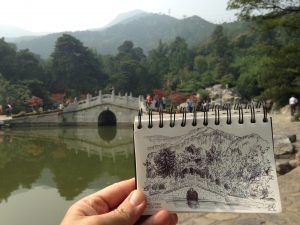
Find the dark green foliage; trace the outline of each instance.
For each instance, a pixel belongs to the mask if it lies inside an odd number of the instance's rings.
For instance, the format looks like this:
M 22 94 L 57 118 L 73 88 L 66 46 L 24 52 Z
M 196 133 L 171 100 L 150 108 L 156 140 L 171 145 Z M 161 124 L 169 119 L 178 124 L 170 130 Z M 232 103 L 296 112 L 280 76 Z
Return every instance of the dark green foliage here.
M 16 73 L 16 47 L 14 44 L 10 44 L 6 42 L 5 42 L 4 38 L 1 38 L 0 41 L 0 73 L 8 80 L 9 80 L 13 79 Z
M 102 70 L 101 65 L 95 54 L 92 51 L 85 47 L 83 45 L 80 41 L 68 34 L 64 34 L 59 39 L 58 37 L 55 47 L 55 49 L 52 55 L 52 63 L 53 79 L 52 83 L 51 90 L 55 92 L 69 92 L 78 94 L 85 93 L 90 93 L 94 91 L 98 88 L 104 87 L 106 81 L 106 77 Z
M 126 41 L 118 48 L 119 52 L 115 57 L 107 58 L 106 64 L 108 68 L 106 70 L 111 72 L 109 81 L 108 86 L 112 86 L 119 92 L 127 93 L 131 92 L 135 95 L 139 95 L 140 93 L 144 93 L 152 89 L 147 88 L 151 82 L 146 66 L 146 57 L 140 47 L 134 47 L 134 44 L 130 41 Z
M 286 1 L 282 0 L 272 1 L 259 1 L 249 0 L 245 1 L 237 0 L 230 0 L 228 6 L 231 9 L 240 9 L 239 17 L 243 19 L 252 19 L 255 23 L 255 33 L 257 33 L 259 38 L 253 45 L 256 49 L 255 60 L 251 60 L 252 62 L 256 61 L 257 67 L 249 66 L 247 74 L 241 74 L 238 83 L 238 90 L 243 91 L 247 82 L 249 87 L 247 93 L 243 94 L 250 98 L 254 93 L 264 99 L 274 99 L 279 105 L 283 105 L 287 103 L 287 99 L 293 94 L 300 95 L 300 66 L 299 62 L 300 30 L 300 2 L 297 0 Z M 257 10 L 263 10 L 264 14 L 256 15 Z M 257 70 L 254 74 L 254 70 Z

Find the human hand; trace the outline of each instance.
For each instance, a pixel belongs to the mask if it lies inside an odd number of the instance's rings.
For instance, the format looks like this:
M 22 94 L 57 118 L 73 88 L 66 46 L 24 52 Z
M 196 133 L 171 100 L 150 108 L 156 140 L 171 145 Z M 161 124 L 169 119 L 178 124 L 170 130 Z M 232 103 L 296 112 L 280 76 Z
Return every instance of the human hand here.
M 138 190 L 134 190 L 135 186 L 135 179 L 132 179 L 116 183 L 84 198 L 75 203 L 70 207 L 60 225 L 132 225 L 136 223 L 140 225 L 176 225 L 178 220 L 176 214 L 170 214 L 167 210 L 162 210 L 140 222 L 138 221 L 142 214 L 146 206 L 146 200 L 143 192 Z

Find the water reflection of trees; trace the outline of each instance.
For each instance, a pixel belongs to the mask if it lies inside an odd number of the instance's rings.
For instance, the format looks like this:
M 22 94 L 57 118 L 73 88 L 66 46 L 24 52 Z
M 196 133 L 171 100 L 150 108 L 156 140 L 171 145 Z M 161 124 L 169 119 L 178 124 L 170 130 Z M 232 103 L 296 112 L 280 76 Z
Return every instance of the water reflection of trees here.
M 72 199 L 78 195 L 102 175 L 107 173 L 111 176 L 115 176 L 122 180 L 134 176 L 134 161 L 132 153 L 132 145 L 131 130 L 118 132 L 114 139 L 108 142 L 99 138 L 98 131 L 92 128 L 86 129 L 75 128 L 75 129 L 68 128 L 68 129 L 29 130 L 23 131 L 19 130 L 13 131 L 9 131 L 4 134 L 0 134 L 0 202 L 8 199 L 12 192 L 21 188 L 30 188 L 38 180 L 42 173 L 43 169 L 48 168 L 52 172 L 54 181 L 60 195 L 68 200 Z M 122 133 L 127 134 L 122 136 Z

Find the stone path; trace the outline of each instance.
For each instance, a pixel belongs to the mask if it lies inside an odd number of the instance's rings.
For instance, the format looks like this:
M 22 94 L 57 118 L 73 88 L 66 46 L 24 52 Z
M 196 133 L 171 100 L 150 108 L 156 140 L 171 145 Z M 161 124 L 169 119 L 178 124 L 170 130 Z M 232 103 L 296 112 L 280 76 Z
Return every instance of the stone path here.
M 2 121 L 11 119 L 11 117 L 7 117 L 6 115 L 0 115 L 0 121 Z
M 178 224 L 183 225 L 300 225 L 300 166 L 299 166 L 283 176 L 278 177 L 280 191 L 283 210 L 282 213 L 276 214 L 252 214 L 230 213 L 199 213 L 195 214 L 183 213 L 178 213 L 179 220 Z M 275 135 L 284 134 L 284 135 L 291 134 L 296 134 L 298 139 L 294 144 L 298 152 L 300 152 L 300 122 L 291 122 L 290 117 L 288 113 L 282 113 L 280 114 L 272 114 L 273 122 L 273 130 Z

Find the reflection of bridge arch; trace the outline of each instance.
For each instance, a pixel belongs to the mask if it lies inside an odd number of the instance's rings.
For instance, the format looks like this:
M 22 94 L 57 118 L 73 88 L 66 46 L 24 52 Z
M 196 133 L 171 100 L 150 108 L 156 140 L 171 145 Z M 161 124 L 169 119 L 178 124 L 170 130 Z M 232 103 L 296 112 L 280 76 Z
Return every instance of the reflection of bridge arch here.
M 114 140 L 117 134 L 117 127 L 115 126 L 109 126 L 104 127 L 100 127 L 98 128 L 98 132 L 100 139 L 104 140 L 105 141 L 109 142 Z
M 116 117 L 114 113 L 108 109 L 106 110 L 101 112 L 98 117 L 98 126 L 115 126 L 117 122 L 117 121 Z

